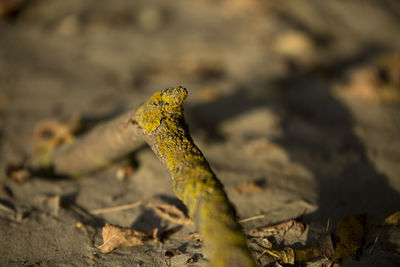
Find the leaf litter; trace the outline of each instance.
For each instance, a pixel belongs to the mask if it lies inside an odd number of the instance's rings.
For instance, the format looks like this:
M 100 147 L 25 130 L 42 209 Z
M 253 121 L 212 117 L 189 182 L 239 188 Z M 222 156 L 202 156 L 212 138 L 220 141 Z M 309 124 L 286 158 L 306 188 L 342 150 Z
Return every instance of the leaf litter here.
M 383 226 L 400 226 L 400 211 L 397 211 L 393 213 L 386 218 L 383 223 Z
M 104 242 L 101 246 L 97 247 L 101 253 L 111 253 L 114 249 L 122 247 L 128 247 L 142 245 L 147 241 L 155 242 L 159 242 L 157 235 L 158 229 L 153 229 L 150 233 L 146 233 L 142 232 L 132 229 L 128 228 L 124 228 L 110 224 L 106 224 L 102 229 L 102 234 Z
M 366 233 L 365 228 L 366 218 L 366 214 L 358 214 L 354 215 L 346 215 L 339 221 L 335 235 L 327 233 L 321 235 L 316 243 L 305 247 L 297 247 L 276 245 L 271 243 L 267 240 L 268 248 L 255 242 L 262 250 L 258 257 L 258 261 L 265 255 L 271 256 L 277 263 L 286 264 L 306 263 L 318 258 L 325 258 L 330 265 L 334 263 L 339 263 L 345 258 L 349 256 L 354 255 L 362 248 Z M 265 236 L 283 236 L 289 231 L 293 229 L 302 234 L 305 230 L 306 225 L 299 219 L 293 219 L 274 225 L 260 227 L 253 229 L 247 230 L 247 234 L 251 236 L 260 238 L 265 241 Z M 397 221 L 400 212 L 390 215 L 385 221 L 392 223 Z

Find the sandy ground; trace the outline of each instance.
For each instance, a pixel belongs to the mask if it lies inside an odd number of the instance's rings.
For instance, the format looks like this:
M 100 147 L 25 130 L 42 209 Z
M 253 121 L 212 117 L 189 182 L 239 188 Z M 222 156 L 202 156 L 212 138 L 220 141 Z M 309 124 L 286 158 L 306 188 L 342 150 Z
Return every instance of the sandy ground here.
M 127 204 L 142 200 L 185 208 L 174 196 L 168 172 L 147 147 L 132 155 L 135 162 L 134 172 L 121 181 L 115 174 L 129 162 L 125 158 L 108 168 L 78 180 L 35 177 L 20 185 L 8 178 L 3 171 L 9 163 L 21 162 L 32 148 L 32 131 L 38 122 L 49 117 L 66 121 L 75 113 L 81 114 L 88 124 L 95 125 L 137 106 L 159 89 L 181 85 L 189 89 L 189 96 L 185 104 L 185 114 L 194 139 L 223 183 L 242 220 L 259 214 L 265 216 L 242 224 L 247 229 L 282 222 L 304 214 L 303 221 L 309 225 L 304 233 L 295 237 L 271 238 L 281 245 L 309 245 L 325 232 L 335 232 L 339 219 L 348 214 L 367 214 L 367 222 L 363 248 L 359 255 L 343 259 L 342 266 L 395 266 L 400 264 L 400 227 L 379 227 L 387 216 L 400 209 L 400 99 L 399 94 L 400 4 L 395 0 L 375 1 L 182 1 L 74 0 L 66 1 L 32 0 L 25 6 L 0 20 L 0 204 L 0 266 L 168 266 L 164 256 L 167 249 L 178 248 L 184 253 L 171 258 L 171 266 L 208 266 L 207 259 L 198 243 L 184 238 L 196 229 L 187 225 L 162 243 L 120 248 L 109 254 L 100 254 L 95 247 L 102 243 L 101 228 L 107 223 L 144 231 L 157 228 L 161 231 L 176 226 L 145 207 L 96 215 L 90 214 L 90 210 Z M 261 185 L 258 189 L 239 193 L 237 187 L 247 183 Z M 263 256 L 259 266 L 277 266 L 277 262 L 270 256 Z M 83 228 L 76 228 L 76 222 L 84 222 L 89 234 L 89 240 Z M 203 255 L 196 263 L 186 263 L 193 255 Z M 324 259 L 304 264 L 308 266 L 321 266 Z M 53 205 L 56 198 L 61 197 L 61 206 Z M 253 248 L 255 258 L 261 251 Z

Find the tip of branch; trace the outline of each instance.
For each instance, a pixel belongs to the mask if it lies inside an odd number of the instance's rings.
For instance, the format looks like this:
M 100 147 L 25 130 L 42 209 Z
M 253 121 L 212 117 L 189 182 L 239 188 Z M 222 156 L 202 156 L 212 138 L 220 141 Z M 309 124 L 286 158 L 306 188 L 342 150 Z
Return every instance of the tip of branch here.
M 183 101 L 185 100 L 188 94 L 187 90 L 180 86 L 173 88 L 168 88 L 164 89 L 159 92 L 155 93 L 146 103 L 139 107 L 136 113 L 136 120 L 141 128 L 142 127 L 147 133 L 153 132 L 160 124 L 162 119 L 170 117 L 183 117 L 182 106 Z
M 177 106 L 181 106 L 183 102 L 186 98 L 188 94 L 187 90 L 181 86 L 178 86 L 174 88 L 167 88 L 160 91 L 162 92 L 160 92 L 162 100 L 163 100 L 169 105 Z

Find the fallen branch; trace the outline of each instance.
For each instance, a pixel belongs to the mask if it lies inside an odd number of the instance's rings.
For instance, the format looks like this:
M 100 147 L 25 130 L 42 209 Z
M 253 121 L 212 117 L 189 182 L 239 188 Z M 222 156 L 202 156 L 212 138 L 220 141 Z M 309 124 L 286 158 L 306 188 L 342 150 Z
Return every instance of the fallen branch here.
M 117 119 L 97 128 L 84 137 L 71 144 L 67 144 L 55 149 L 43 157 L 36 160 L 36 166 L 43 167 L 52 166 L 56 174 L 79 175 L 93 170 L 108 163 L 114 159 L 122 156 L 132 151 L 142 144 L 144 140 L 148 143 L 154 152 L 170 171 L 173 182 L 173 188 L 176 195 L 187 206 L 189 215 L 198 227 L 204 243 L 206 253 L 210 260 L 212 266 L 221 267 L 230 266 L 255 267 L 255 263 L 248 250 L 245 237 L 239 224 L 236 220 L 236 211 L 228 199 L 221 183 L 217 178 L 204 157 L 191 138 L 187 127 L 184 121 L 182 104 L 187 96 L 187 90 L 181 87 L 165 89 L 156 93 L 143 105 L 137 111 L 134 115 L 131 111 Z
M 154 94 L 146 103 L 139 108 L 136 114 L 136 120 L 139 126 L 144 130 L 146 140 L 154 152 L 170 171 L 173 182 L 173 188 L 176 195 L 187 206 L 190 216 L 195 222 L 200 231 L 206 251 L 212 265 L 220 267 L 225 266 L 254 266 L 255 264 L 248 250 L 245 238 L 236 219 L 236 214 L 232 205 L 229 201 L 221 183 L 214 174 L 205 158 L 195 145 L 184 121 L 182 104 L 187 96 L 187 90 L 181 87 L 165 89 Z
M 64 175 L 76 177 L 93 171 L 100 168 L 108 165 L 113 161 L 137 149 L 145 143 L 142 131 L 134 121 L 135 115 L 135 111 L 130 111 L 111 121 L 97 127 L 81 138 L 77 138 L 73 143 L 66 143 L 56 148 L 45 151 L 38 155 L 33 157 L 30 164 L 33 168 L 40 169 L 52 168 L 53 172 L 58 175 Z

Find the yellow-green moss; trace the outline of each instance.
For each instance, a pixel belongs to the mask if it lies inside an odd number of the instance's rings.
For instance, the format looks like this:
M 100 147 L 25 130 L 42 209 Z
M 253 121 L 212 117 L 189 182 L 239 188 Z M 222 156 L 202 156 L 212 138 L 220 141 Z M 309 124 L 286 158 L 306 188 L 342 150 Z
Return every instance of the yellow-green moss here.
M 193 142 L 184 123 L 182 103 L 187 96 L 187 90 L 181 87 L 165 89 L 155 94 L 143 105 L 137 110 L 136 117 L 138 124 L 145 132 L 151 136 L 153 144 L 152 148 L 165 163 L 172 175 L 175 194 L 184 202 L 188 209 L 190 217 L 199 222 L 199 227 L 206 246 L 208 246 L 213 266 L 227 266 L 228 258 L 238 256 L 240 261 L 245 261 L 245 266 L 254 266 L 253 262 L 246 247 L 246 241 L 235 220 L 235 214 L 233 208 L 229 202 L 221 184 L 212 171 L 203 155 Z

